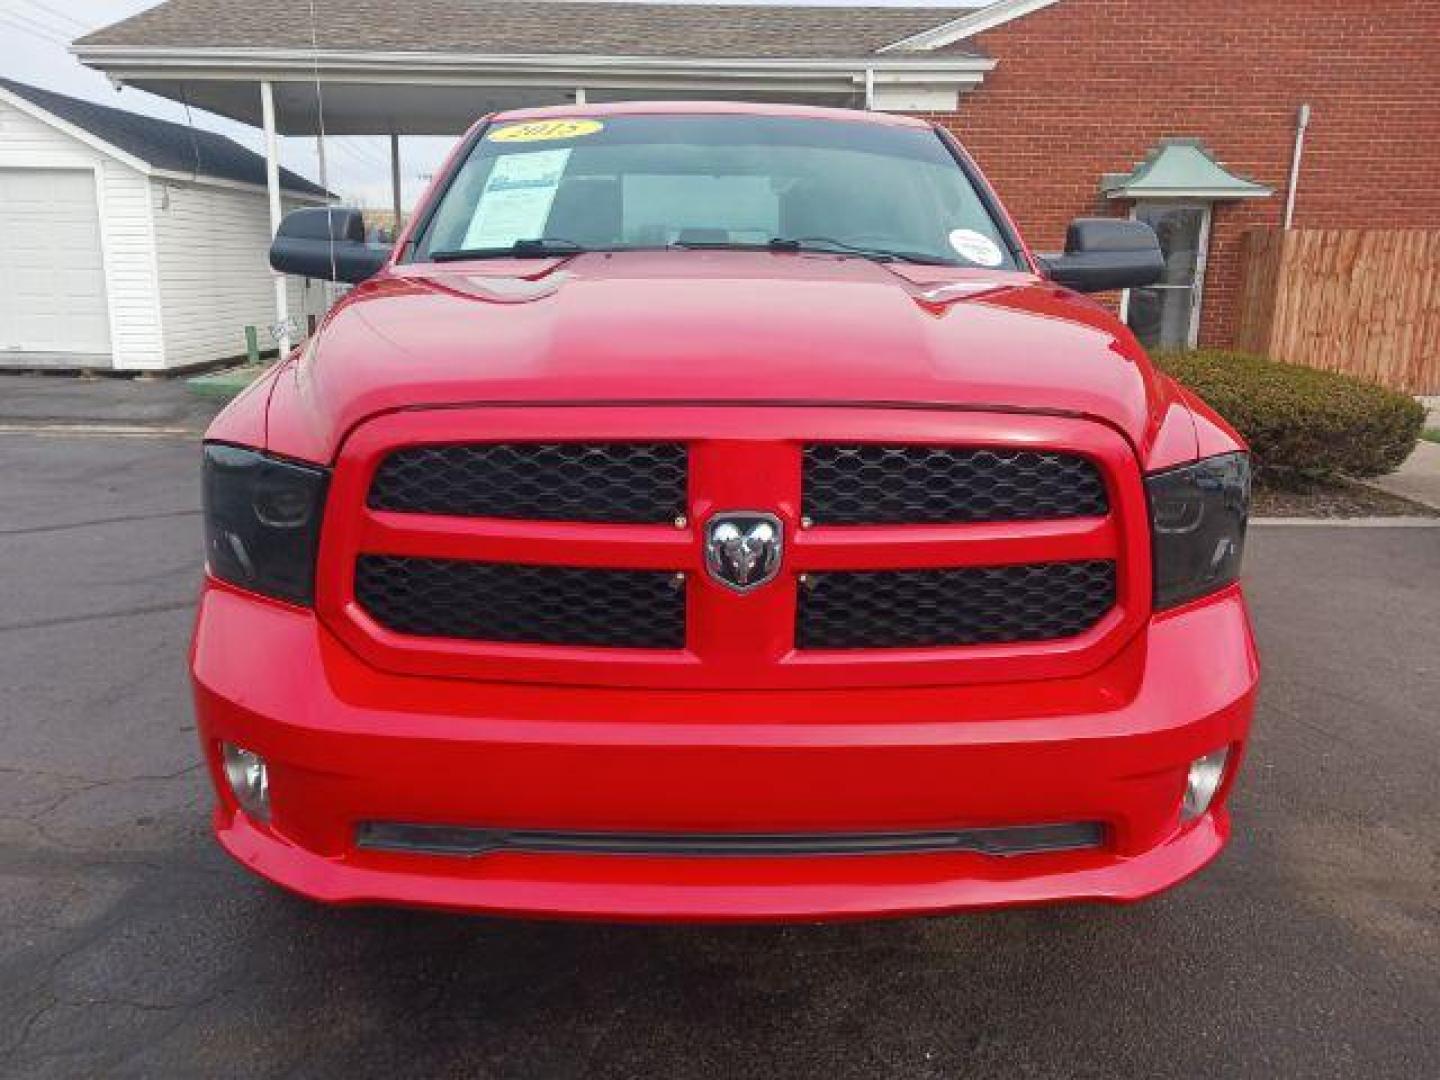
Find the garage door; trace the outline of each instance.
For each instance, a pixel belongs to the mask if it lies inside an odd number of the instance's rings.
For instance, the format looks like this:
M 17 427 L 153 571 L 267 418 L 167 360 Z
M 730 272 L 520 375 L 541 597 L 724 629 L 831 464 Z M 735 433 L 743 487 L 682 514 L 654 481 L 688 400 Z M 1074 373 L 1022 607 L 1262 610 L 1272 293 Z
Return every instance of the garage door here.
M 0 363 L 45 366 L 108 366 L 111 362 L 108 313 L 93 171 L 81 170 L 15 169 L 0 169 L 0 277 Z

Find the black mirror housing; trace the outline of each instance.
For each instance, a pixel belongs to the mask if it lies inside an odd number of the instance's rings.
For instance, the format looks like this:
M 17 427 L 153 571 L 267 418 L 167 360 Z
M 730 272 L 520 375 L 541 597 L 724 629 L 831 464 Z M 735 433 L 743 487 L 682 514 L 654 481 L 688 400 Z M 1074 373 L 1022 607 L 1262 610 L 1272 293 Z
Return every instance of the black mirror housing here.
M 1072 222 L 1068 228 L 1065 253 L 1036 256 L 1053 281 L 1080 292 L 1090 293 L 1151 285 L 1162 279 L 1165 267 L 1158 239 L 1152 228 L 1143 222 L 1111 218 L 1081 218 Z
M 271 267 L 278 272 L 299 276 L 357 284 L 376 274 L 389 258 L 390 248 L 366 243 L 363 216 L 359 209 L 334 207 L 315 207 L 292 211 L 283 219 L 271 245 L 269 257 Z

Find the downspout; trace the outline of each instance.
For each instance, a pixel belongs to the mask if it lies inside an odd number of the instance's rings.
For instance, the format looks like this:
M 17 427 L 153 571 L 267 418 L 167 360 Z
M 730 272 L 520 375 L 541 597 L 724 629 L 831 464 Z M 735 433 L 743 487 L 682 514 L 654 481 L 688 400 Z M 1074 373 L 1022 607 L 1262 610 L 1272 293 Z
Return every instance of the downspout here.
M 1311 108 L 1309 104 L 1302 104 L 1299 109 L 1284 217 L 1284 229 L 1289 232 L 1292 228 L 1306 132 L 1310 122 Z

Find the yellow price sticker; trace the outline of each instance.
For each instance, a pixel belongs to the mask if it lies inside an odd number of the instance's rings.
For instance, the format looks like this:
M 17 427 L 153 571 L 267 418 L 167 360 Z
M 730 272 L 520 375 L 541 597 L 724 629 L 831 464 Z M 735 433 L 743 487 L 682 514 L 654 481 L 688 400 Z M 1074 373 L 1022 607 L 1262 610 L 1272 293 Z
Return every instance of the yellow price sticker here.
M 603 123 L 596 120 L 576 119 L 572 120 L 551 120 L 516 123 L 492 130 L 486 135 L 487 141 L 506 142 L 529 142 L 562 140 L 590 135 L 603 130 Z

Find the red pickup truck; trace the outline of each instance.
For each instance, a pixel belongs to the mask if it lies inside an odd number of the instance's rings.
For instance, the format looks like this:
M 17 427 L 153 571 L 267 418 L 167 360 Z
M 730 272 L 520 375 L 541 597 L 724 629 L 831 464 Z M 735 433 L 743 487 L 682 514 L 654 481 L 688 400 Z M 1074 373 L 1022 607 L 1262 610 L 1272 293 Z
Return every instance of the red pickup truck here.
M 1147 285 L 1164 269 L 1155 237 L 1144 224 L 1102 218 L 1074 222 L 1063 254 L 1033 255 L 970 159 L 947 132 L 917 118 L 797 107 L 644 103 L 505 113 L 484 119 L 460 143 L 392 251 L 367 247 L 357 211 L 300 210 L 284 221 L 270 254 L 275 270 L 356 284 L 313 336 L 220 414 L 203 447 L 208 564 L 191 656 L 201 740 L 219 798 L 213 822 L 222 846 L 257 873 L 314 899 L 582 918 L 748 920 L 881 916 L 1068 900 L 1135 901 L 1182 881 L 1218 854 L 1230 830 L 1225 803 L 1247 739 L 1259 667 L 1238 578 L 1248 510 L 1250 461 L 1239 438 L 1204 405 L 1155 369 L 1127 329 L 1084 293 Z

